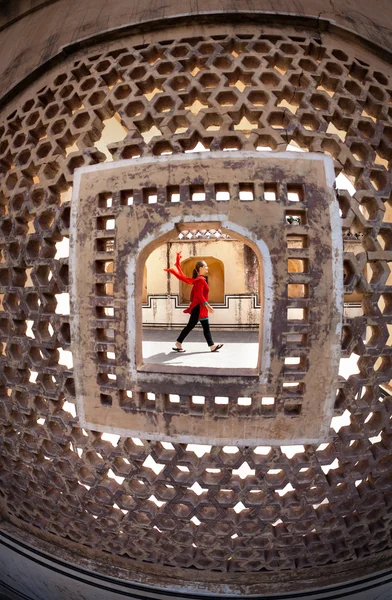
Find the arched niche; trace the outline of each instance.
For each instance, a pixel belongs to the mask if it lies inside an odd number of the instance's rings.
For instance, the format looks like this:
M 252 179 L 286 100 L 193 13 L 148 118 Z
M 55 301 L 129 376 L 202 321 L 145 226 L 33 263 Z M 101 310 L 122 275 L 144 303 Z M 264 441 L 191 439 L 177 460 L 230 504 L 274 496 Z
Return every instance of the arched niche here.
M 225 269 L 224 264 L 221 260 L 211 256 L 196 256 L 182 261 L 181 265 L 184 272 L 187 277 L 192 277 L 194 268 L 198 261 L 205 261 L 207 264 L 209 269 L 208 276 L 208 284 L 210 289 L 209 294 L 209 303 L 224 303 L 225 299 Z M 190 295 L 192 287 L 184 282 L 180 282 L 180 303 L 184 303 L 188 304 L 190 301 Z

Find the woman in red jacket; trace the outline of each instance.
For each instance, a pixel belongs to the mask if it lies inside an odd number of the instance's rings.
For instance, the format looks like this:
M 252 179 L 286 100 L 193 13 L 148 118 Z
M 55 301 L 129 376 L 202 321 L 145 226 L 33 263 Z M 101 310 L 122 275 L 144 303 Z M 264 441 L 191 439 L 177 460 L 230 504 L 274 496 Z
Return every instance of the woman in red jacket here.
M 188 284 L 193 286 L 190 295 L 190 306 L 183 313 L 190 313 L 190 317 L 187 326 L 183 329 L 178 338 L 173 349 L 178 352 L 186 352 L 182 347 L 182 342 L 190 332 L 196 325 L 199 319 L 203 329 L 203 333 L 209 347 L 212 352 L 218 351 L 224 344 L 214 344 L 210 333 L 209 324 L 208 313 L 213 313 L 214 309 L 208 304 L 208 299 L 209 287 L 206 279 L 208 272 L 208 267 L 205 261 L 198 261 L 195 266 L 192 278 L 186 277 L 182 270 L 180 263 L 181 257 L 181 252 L 178 252 L 176 258 L 175 268 L 169 268 L 164 270 L 173 274 L 180 280 Z

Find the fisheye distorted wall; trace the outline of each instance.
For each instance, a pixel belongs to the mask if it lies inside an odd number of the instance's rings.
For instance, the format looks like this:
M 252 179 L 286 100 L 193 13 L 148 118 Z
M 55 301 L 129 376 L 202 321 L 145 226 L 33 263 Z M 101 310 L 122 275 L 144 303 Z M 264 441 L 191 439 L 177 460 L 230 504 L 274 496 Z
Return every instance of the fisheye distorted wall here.
M 388 560 L 391 542 L 389 525 L 391 440 L 389 383 L 391 378 L 390 312 L 390 228 L 392 129 L 390 65 L 368 52 L 338 38 L 310 31 L 265 29 L 242 24 L 237 27 L 214 25 L 156 32 L 146 37 L 130 37 L 82 51 L 65 59 L 3 108 L 0 130 L 1 212 L 0 232 L 1 438 L 1 494 L 4 516 L 20 529 L 59 544 L 71 542 L 79 553 L 95 552 L 122 566 L 129 564 L 150 575 L 156 567 L 160 584 L 173 566 L 182 578 L 197 582 L 202 571 L 206 587 L 218 571 L 227 585 L 254 584 L 266 573 L 291 574 L 293 588 L 302 589 L 296 577 L 301 570 L 318 569 L 325 582 L 336 567 L 349 571 L 377 557 Z M 321 444 L 231 446 L 154 441 L 148 438 L 103 434 L 80 427 L 77 413 L 71 350 L 69 256 L 71 197 L 75 169 L 105 162 L 196 152 L 233 151 L 317 152 L 333 156 L 335 175 L 344 174 L 347 189 L 337 189 L 344 244 L 345 294 L 355 294 L 356 314 L 347 312 L 343 322 L 342 361 L 350 359 L 351 371 L 341 371 L 328 441 Z M 111 247 L 107 230 L 96 236 L 97 261 L 107 261 Z M 114 317 L 113 307 L 102 301 L 95 315 L 103 330 Z M 102 346 L 101 366 L 106 375 L 115 374 L 111 348 Z M 299 228 L 304 224 L 292 222 L 294 250 L 304 255 Z M 97 285 L 106 287 L 112 274 L 104 269 Z M 121 206 L 130 206 L 128 193 L 117 200 Z M 303 288 L 292 292 L 300 305 Z M 113 124 L 117 137 L 104 136 Z M 109 196 L 101 196 L 107 210 Z

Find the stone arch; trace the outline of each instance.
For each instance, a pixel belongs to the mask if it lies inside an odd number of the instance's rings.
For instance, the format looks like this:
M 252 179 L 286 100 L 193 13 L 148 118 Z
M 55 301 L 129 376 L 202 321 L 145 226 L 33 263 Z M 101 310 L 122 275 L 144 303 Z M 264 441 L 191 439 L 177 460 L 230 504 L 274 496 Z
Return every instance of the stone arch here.
M 256 240 L 253 234 L 242 226 L 228 220 L 221 223 L 221 230 L 250 247 L 256 255 L 258 263 L 258 286 L 260 309 L 259 338 L 259 350 L 256 370 L 259 374 L 259 380 L 265 384 L 265 375 L 270 366 L 271 330 L 271 321 L 270 316 L 273 311 L 274 298 L 273 293 L 273 276 L 271 258 L 267 244 L 261 239 Z M 135 313 L 131 316 L 135 327 L 135 357 L 136 363 L 139 367 L 143 364 L 142 347 L 142 296 L 143 274 L 148 256 L 158 247 L 172 240 L 173 236 L 182 228 L 181 223 L 167 222 L 155 228 L 154 239 L 143 240 L 139 245 L 139 253 L 134 265 L 135 271 Z M 201 221 L 199 225 L 205 228 L 216 227 L 217 223 Z M 185 227 L 189 228 L 190 223 L 188 220 Z

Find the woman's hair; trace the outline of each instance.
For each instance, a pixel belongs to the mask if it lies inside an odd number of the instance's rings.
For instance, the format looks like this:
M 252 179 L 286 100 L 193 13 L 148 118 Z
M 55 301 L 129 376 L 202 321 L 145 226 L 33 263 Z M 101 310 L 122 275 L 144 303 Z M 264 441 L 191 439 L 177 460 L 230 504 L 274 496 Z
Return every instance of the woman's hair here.
M 192 278 L 194 279 L 198 277 L 200 268 L 203 266 L 205 266 L 205 261 L 197 261 L 195 267 L 193 271 Z M 207 281 L 207 276 L 206 279 Z

